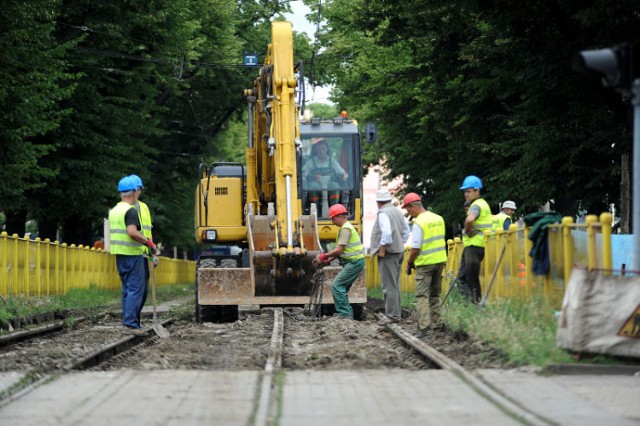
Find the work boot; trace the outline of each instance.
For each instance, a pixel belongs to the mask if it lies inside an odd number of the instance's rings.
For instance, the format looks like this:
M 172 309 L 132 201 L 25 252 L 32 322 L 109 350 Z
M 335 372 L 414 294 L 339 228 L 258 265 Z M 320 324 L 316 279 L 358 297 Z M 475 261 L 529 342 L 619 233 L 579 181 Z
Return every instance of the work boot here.
M 334 313 L 333 316 L 334 317 L 341 320 L 352 320 L 353 318 L 354 317 L 341 315 L 337 313 Z
M 437 324 L 433 324 L 429 325 L 429 330 L 438 331 L 445 331 L 445 325 L 442 323 L 435 323 Z
M 415 335 L 413 336 L 419 339 L 426 337 L 428 334 L 428 330 L 426 329 L 419 329 Z
M 141 328 L 137 328 L 124 326 L 123 329 L 123 334 L 133 335 L 138 336 L 143 336 L 147 335 L 146 331 Z
M 385 316 L 376 323 L 380 326 L 385 326 L 388 324 L 397 323 L 399 320 L 391 318 L 387 316 Z

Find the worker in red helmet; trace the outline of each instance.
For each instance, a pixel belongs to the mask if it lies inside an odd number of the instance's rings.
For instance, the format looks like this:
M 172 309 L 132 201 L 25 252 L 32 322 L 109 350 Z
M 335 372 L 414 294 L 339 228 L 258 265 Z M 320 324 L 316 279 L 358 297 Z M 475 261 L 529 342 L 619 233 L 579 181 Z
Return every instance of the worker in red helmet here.
M 481 180 L 476 176 L 470 175 L 465 178 L 462 185 L 459 189 L 464 191 L 464 198 L 471 203 L 464 223 L 463 238 L 463 254 L 461 260 L 459 278 L 461 292 L 466 298 L 474 303 L 479 303 L 481 295 L 480 277 L 480 266 L 484 257 L 485 247 L 484 231 L 491 231 L 493 224 L 493 216 L 487 202 L 481 197 L 480 190 L 482 186 Z
M 354 227 L 348 220 L 349 211 L 341 204 L 335 204 L 329 208 L 329 215 L 334 225 L 340 226 L 340 230 L 337 236 L 335 248 L 327 253 L 320 253 L 314 261 L 317 264 L 328 264 L 335 258 L 339 258 L 341 264 L 343 268 L 334 279 L 332 283 L 332 293 L 337 316 L 341 319 L 353 319 L 353 310 L 348 299 L 348 293 L 351 287 L 362 271 L 365 267 L 364 254 L 364 250 L 358 233 Z
M 445 235 L 445 223 L 443 217 L 425 209 L 420 196 L 415 193 L 408 193 L 404 198 L 402 207 L 410 214 L 413 219 L 411 247 L 406 270 L 408 275 L 415 268 L 416 272 L 415 277 L 416 308 L 418 316 L 418 328 L 415 338 L 423 338 L 430 330 L 442 330 L 440 293 L 441 287 L 442 272 L 445 266 L 447 258 Z

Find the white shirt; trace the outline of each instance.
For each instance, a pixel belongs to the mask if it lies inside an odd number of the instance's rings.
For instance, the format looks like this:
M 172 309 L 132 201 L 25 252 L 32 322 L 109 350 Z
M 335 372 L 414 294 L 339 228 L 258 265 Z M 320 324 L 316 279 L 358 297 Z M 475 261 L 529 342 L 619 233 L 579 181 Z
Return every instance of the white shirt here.
M 414 249 L 421 249 L 422 245 L 423 237 L 423 231 L 421 227 L 415 223 L 414 223 L 412 227 L 412 235 L 411 248 Z
M 390 220 L 389 216 L 383 212 L 378 212 L 378 223 L 380 227 L 381 233 L 380 245 L 388 245 L 392 243 L 392 232 Z M 406 242 L 410 234 L 410 229 L 406 221 L 404 221 L 404 226 L 402 232 L 402 238 L 403 244 Z

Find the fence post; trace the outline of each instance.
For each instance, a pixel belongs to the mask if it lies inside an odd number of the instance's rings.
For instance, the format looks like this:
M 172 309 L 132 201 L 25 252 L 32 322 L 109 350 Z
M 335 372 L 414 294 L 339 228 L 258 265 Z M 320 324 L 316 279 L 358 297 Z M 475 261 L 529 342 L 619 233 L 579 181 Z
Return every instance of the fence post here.
M 13 257 L 12 266 L 12 282 L 13 292 L 19 292 L 20 290 L 18 287 L 18 277 L 19 261 L 18 246 L 19 242 L 19 238 L 18 234 L 13 234 L 12 236 L 14 243 Z
M 63 271 L 63 295 L 67 293 L 68 274 L 67 249 L 67 245 L 68 244 L 64 243 L 61 245 L 62 251 L 62 258 L 63 256 L 61 271 Z
M 588 270 L 592 270 L 598 267 L 596 258 L 597 248 L 595 234 L 595 225 L 597 222 L 597 215 L 588 215 L 585 220 L 587 227 L 587 249 L 588 253 L 587 258 L 587 266 Z
M 613 268 L 612 263 L 611 231 L 611 227 L 613 220 L 611 213 L 602 213 L 600 217 L 602 240 L 602 267 L 605 275 L 610 275 Z
M 571 231 L 574 224 L 574 221 L 572 217 L 563 217 L 562 222 L 563 250 L 563 266 L 564 288 L 568 285 L 573 267 L 573 243 Z
M 533 274 L 533 260 L 530 254 L 533 247 L 533 242 L 527 237 L 531 229 L 525 226 L 523 231 L 524 245 L 525 250 L 524 255 L 524 260 L 526 276 L 526 281 L 527 295 L 530 296 L 534 285 Z
M 41 288 L 42 284 L 40 267 L 42 258 L 41 245 L 41 240 L 38 236 L 35 240 L 35 250 L 34 271 L 37 290 L 37 296 L 40 297 L 41 295 Z
M 50 257 L 51 259 L 50 252 L 50 239 L 46 238 L 44 241 L 45 247 L 45 265 L 44 270 L 45 276 L 46 294 L 51 296 L 51 283 L 50 276 L 51 270 Z
M 8 294 L 8 289 L 7 289 L 9 269 L 8 266 L 8 243 L 7 239 L 8 235 L 4 230 L 0 235 L 0 253 L 2 257 L 0 260 L 0 294 L 7 296 Z

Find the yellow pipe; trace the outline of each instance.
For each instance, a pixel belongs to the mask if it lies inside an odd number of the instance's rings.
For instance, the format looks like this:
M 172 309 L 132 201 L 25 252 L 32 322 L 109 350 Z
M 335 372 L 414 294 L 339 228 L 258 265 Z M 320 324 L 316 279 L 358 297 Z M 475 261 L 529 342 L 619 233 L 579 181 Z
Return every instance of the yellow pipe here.
M 573 256 L 574 252 L 573 245 L 573 241 L 571 231 L 574 225 L 574 221 L 572 217 L 563 217 L 562 222 L 563 250 L 563 269 L 564 283 L 565 289 L 568 284 L 573 267 Z
M 605 275 L 610 275 L 613 267 L 612 259 L 611 238 L 611 227 L 613 220 L 611 213 L 602 213 L 600 216 L 601 229 L 602 237 L 602 266 Z
M 595 226 L 597 222 L 597 215 L 588 215 L 585 221 L 587 225 L 587 267 L 590 271 L 598 267 L 596 255 L 597 251 L 596 246 L 595 230 Z
M 530 233 L 530 228 L 526 227 L 524 229 L 524 242 L 525 251 L 524 256 L 525 264 L 526 282 L 527 294 L 529 295 L 533 286 L 533 277 L 532 268 L 533 260 L 530 254 L 533 247 L 533 243 L 528 237 L 529 231 Z

